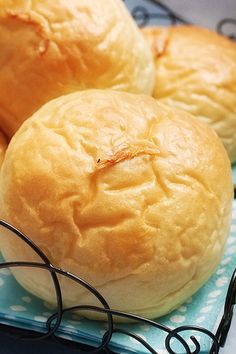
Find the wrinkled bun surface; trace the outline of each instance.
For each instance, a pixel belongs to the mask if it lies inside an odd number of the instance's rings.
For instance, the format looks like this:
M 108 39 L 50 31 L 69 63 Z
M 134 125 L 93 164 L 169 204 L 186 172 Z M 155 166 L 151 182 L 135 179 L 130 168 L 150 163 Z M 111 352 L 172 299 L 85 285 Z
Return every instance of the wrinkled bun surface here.
M 0 93 L 0 127 L 10 138 L 25 119 L 26 119 L 42 105 L 52 99 L 71 92 L 88 88 L 110 88 L 137 93 L 152 94 L 154 69 L 151 52 L 145 40 L 121 0 L 37 0 L 33 1 L 23 0 L 0 0 Z
M 24 123 L 10 142 L 2 167 L 0 182 L 0 216 L 27 234 L 47 255 L 53 264 L 75 273 L 88 281 L 102 293 L 112 308 L 119 309 L 150 317 L 163 315 L 181 303 L 198 289 L 210 276 L 221 258 L 230 223 L 232 195 L 232 183 L 230 163 L 221 141 L 210 127 L 191 117 L 188 113 L 172 109 L 147 96 L 111 91 L 91 90 L 64 96 L 45 105 Z M 52 301 L 52 296 L 47 285 L 48 278 L 23 269 L 15 273 L 20 283 L 27 289 L 47 301 Z M 21 242 L 7 237 L 1 237 L 2 252 L 6 259 L 35 259 Z M 93 303 L 86 291 L 78 287 L 73 289 L 66 281 L 62 281 L 64 302 L 67 306 L 73 303 Z
M 152 27 L 142 30 L 148 39 L 152 49 L 156 67 L 154 97 L 160 101 L 170 106 L 183 109 L 191 113 L 203 121 L 211 125 L 222 140 L 227 150 L 229 156 L 232 162 L 236 162 L 236 48 L 236 44 L 232 41 L 214 32 L 196 27 L 192 26 L 178 26 L 167 28 Z

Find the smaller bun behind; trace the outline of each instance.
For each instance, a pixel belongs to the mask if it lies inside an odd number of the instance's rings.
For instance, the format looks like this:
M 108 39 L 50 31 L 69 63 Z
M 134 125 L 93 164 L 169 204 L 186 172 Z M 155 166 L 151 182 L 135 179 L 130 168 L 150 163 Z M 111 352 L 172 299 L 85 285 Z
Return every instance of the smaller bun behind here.
M 148 40 L 152 50 L 155 63 L 155 86 L 153 96 L 162 102 L 172 107 L 180 108 L 192 114 L 204 122 L 210 125 L 217 133 L 222 140 L 232 163 L 236 161 L 236 43 L 212 31 L 194 26 L 174 26 L 168 28 L 154 27 L 144 28 L 143 32 Z

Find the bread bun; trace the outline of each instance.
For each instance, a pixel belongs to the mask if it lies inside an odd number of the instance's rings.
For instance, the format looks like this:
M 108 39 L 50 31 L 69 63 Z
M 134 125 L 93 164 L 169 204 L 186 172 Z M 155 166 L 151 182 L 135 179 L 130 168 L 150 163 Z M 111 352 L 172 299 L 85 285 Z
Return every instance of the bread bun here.
M 187 113 L 167 107 L 151 97 L 107 90 L 90 90 L 64 96 L 54 100 L 44 106 L 23 124 L 10 142 L 2 167 L 0 179 L 0 217 L 23 231 L 45 252 L 53 264 L 80 276 L 89 282 L 101 292 L 112 308 L 131 312 L 151 318 L 163 315 L 175 308 L 201 287 L 215 269 L 221 258 L 230 225 L 233 188 L 229 159 L 221 142 L 213 130 Z M 24 269 L 15 272 L 18 281 L 29 291 L 47 301 L 52 301 L 52 293 L 49 289 L 47 275 Z M 38 260 L 22 242 L 8 236 L 7 232 L 2 229 L 0 241 L 5 260 Z M 62 278 L 64 306 L 93 303 L 93 299 L 85 290 L 78 287 L 74 287 Z
M 11 137 L 21 124 L 25 120 L 43 104 L 52 99 L 68 93 L 89 88 L 110 88 L 137 93 L 152 94 L 154 69 L 151 52 L 143 36 L 125 7 L 121 0 L 60 0 L 56 1 L 38 0 L 30 2 L 26 0 L 0 0 L 0 63 L 1 67 L 0 78 L 0 129 L 3 129 L 7 136 Z
M 0 130 L 0 169 L 4 158 L 7 146 L 7 141 L 3 133 Z
M 222 140 L 232 162 L 236 162 L 236 48 L 236 44 L 232 41 L 214 32 L 204 29 L 192 26 L 175 26 L 177 27 L 164 28 L 156 27 L 143 29 L 143 32 L 148 39 L 152 49 L 156 67 L 154 97 L 158 99 L 169 106 L 183 109 L 194 115 L 204 122 L 210 124 Z

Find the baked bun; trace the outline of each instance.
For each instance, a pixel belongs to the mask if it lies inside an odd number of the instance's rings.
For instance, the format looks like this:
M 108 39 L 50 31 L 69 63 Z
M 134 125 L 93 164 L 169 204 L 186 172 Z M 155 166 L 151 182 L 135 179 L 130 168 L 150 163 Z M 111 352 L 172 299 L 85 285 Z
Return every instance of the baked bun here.
M 160 101 L 170 106 L 183 109 L 191 113 L 204 122 L 210 124 L 222 140 L 232 162 L 236 162 L 236 48 L 236 44 L 232 41 L 214 32 L 204 29 L 192 26 L 176 26 L 168 28 L 152 27 L 143 30 L 152 48 L 156 69 L 155 80 L 154 97 Z
M 175 308 L 201 287 L 215 269 L 221 258 L 230 224 L 232 197 L 232 179 L 229 159 L 221 142 L 213 130 L 187 113 L 166 107 L 151 97 L 113 91 L 90 90 L 65 96 L 49 102 L 23 124 L 10 143 L 2 167 L 0 182 L 0 217 L 23 231 L 45 252 L 53 264 L 80 276 L 96 287 L 107 300 L 112 308 L 126 311 L 152 318 L 163 315 Z M 48 286 L 50 276 L 25 269 L 15 271 L 16 278 L 26 289 L 50 303 L 53 297 Z M 7 231 L 1 230 L 1 249 L 6 260 L 37 260 L 22 242 L 8 236 Z M 63 297 L 65 306 L 93 303 L 93 299 L 83 288 L 74 287 L 62 278 Z
M 0 169 L 4 158 L 7 146 L 7 141 L 5 137 L 1 131 L 0 132 Z
M 52 99 L 68 93 L 89 88 L 110 88 L 137 93 L 151 94 L 154 82 L 154 67 L 151 52 L 142 33 L 141 33 L 121 0 L 60 0 L 56 1 L 42 0 L 31 1 L 25 0 L 0 0 L 0 63 L 1 67 L 0 78 L 0 128 L 10 137 L 28 117 L 42 105 Z

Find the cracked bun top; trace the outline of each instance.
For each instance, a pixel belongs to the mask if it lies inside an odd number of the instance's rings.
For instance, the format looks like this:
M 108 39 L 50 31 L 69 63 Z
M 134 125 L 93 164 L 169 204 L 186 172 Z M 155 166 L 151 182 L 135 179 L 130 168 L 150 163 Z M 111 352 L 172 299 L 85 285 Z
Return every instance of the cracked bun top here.
M 145 40 L 125 6 L 121 0 L 59 0 L 55 1 L 43 0 L 0 0 L 0 68 L 0 128 L 10 138 L 26 118 L 30 116 L 43 104 L 54 98 L 74 91 L 92 88 L 109 88 L 137 93 L 151 94 L 153 89 L 154 69 L 151 52 Z
M 148 317 L 157 317 L 169 312 L 193 294 L 210 276 L 221 259 L 230 224 L 233 189 L 230 162 L 221 141 L 212 129 L 185 112 L 167 107 L 151 97 L 107 90 L 89 90 L 64 96 L 49 102 L 24 123 L 10 142 L 2 167 L 0 178 L 0 217 L 17 227 L 32 239 L 46 254 L 53 264 L 81 276 L 100 291 L 112 308 L 131 312 Z M 52 293 L 48 287 L 48 277 L 36 270 L 18 269 L 13 272 L 21 284 L 28 290 L 47 301 L 52 301 Z M 1 246 L 5 260 L 34 260 L 38 258 L 21 242 L 11 237 L 2 229 Z M 67 306 L 72 304 L 90 304 L 94 301 L 81 287 L 73 288 L 67 281 L 62 279 L 64 301 Z
M 217 133 L 223 142 L 230 158 L 231 162 L 236 162 L 236 43 L 229 39 L 209 30 L 192 26 L 176 26 L 167 28 L 155 27 L 145 28 L 143 32 L 148 40 L 152 50 L 155 63 L 155 86 L 153 95 L 160 101 L 172 107 L 183 109 L 192 114 L 204 122 L 210 124 Z

